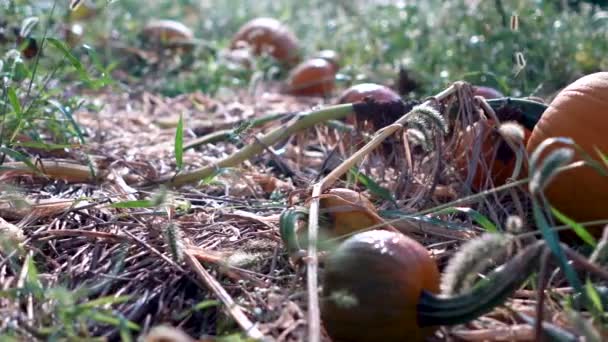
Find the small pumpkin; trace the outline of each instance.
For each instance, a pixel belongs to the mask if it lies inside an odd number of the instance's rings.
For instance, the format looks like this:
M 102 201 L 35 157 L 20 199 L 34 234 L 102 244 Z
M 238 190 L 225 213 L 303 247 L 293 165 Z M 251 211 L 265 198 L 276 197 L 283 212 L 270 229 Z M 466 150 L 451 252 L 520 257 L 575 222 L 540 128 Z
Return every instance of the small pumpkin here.
M 473 89 L 474 95 L 481 96 L 487 99 L 501 98 L 505 96 L 499 91 L 491 87 L 483 86 L 474 86 Z
M 321 303 L 321 318 L 328 333 L 335 341 L 422 341 L 436 330 L 434 326 L 419 327 L 417 307 L 422 292 L 439 293 L 440 275 L 437 265 L 425 248 L 416 241 L 400 233 L 380 230 L 373 230 L 356 234 L 346 240 L 326 259 L 322 282 L 324 299 Z
M 552 137 L 567 137 L 573 139 L 578 146 L 597 161 L 603 163 L 596 149 L 605 154 L 608 153 L 608 78 L 608 72 L 598 72 L 581 77 L 560 91 L 543 114 L 532 132 L 526 148 L 530 154 L 546 139 Z M 604 219 L 608 218 L 608 177 L 602 175 L 589 165 L 558 173 L 545 189 L 545 194 L 550 203 L 567 216 L 580 222 Z M 542 157 L 554 149 L 560 147 L 558 144 L 548 147 Z M 582 156 L 577 151 L 573 160 L 581 160 Z M 597 235 L 601 234 L 601 229 L 592 229 Z
M 470 163 L 474 156 L 476 144 L 480 144 L 479 155 L 471 184 L 472 189 L 476 191 L 482 190 L 485 186 L 488 175 L 491 175 L 493 186 L 499 186 L 505 184 L 508 178 L 512 176 L 516 163 L 516 156 L 512 149 L 498 132 L 495 121 L 490 119 L 488 120 L 481 120 L 468 127 L 461 133 L 454 151 L 455 155 L 455 165 L 463 180 L 468 176 Z M 524 145 L 532 133 L 528 128 L 524 127 Z
M 260 55 L 264 52 L 267 52 L 277 60 L 289 65 L 294 65 L 298 63 L 300 59 L 299 52 L 299 43 L 296 37 L 287 26 L 274 18 L 260 17 L 251 20 L 243 25 L 232 38 L 230 46 L 231 49 L 242 48 L 242 43 L 249 45 L 255 55 Z
M 386 86 L 374 83 L 359 83 L 361 84 L 354 85 L 345 90 L 338 99 L 339 104 L 360 102 L 369 97 L 374 100 L 380 102 L 389 102 L 402 100 L 401 99 L 400 95 Z M 349 116 L 345 120 L 348 124 L 355 125 L 355 119 L 353 116 Z
M 345 188 L 332 188 L 320 197 L 320 208 L 323 212 L 327 213 L 330 219 L 331 233 L 335 236 L 339 236 L 362 230 L 384 222 L 384 221 L 377 213 L 374 205 L 366 196 L 353 190 Z
M 402 98 L 393 90 L 385 86 L 373 83 L 362 83 L 350 87 L 343 92 L 338 101 L 340 103 L 352 103 L 362 101 L 367 97 L 371 97 L 373 99 L 380 102 L 397 101 Z
M 146 42 L 163 45 L 169 43 L 190 41 L 194 38 L 194 34 L 191 29 L 186 26 L 182 23 L 172 20 L 153 20 L 146 24 L 142 31 L 142 35 Z
M 336 51 L 332 50 L 321 50 L 323 51 L 319 51 L 316 55 L 315 58 L 321 58 L 326 60 L 334 65 L 336 73 L 340 68 L 340 57 Z
M 335 87 L 335 80 L 336 70 L 333 64 L 325 59 L 319 58 L 312 58 L 298 65 L 290 71 L 287 81 L 287 92 L 293 95 L 300 96 L 327 96 L 331 94 Z

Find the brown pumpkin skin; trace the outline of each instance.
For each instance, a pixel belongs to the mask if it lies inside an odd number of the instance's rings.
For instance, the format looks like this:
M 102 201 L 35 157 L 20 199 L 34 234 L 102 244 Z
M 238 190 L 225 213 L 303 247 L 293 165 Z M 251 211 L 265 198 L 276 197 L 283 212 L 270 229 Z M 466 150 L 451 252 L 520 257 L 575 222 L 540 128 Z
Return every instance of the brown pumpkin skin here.
M 603 153 L 608 153 L 608 141 L 607 137 L 608 127 L 608 72 L 598 72 L 580 78 L 560 91 L 543 114 L 533 130 L 527 145 L 528 154 L 531 154 L 541 142 L 550 137 L 569 137 L 598 162 L 602 163 L 595 149 L 599 149 Z M 603 176 L 591 167 L 583 166 L 572 170 L 561 172 L 549 183 L 544 192 L 550 203 L 560 211 L 571 218 L 580 222 L 604 219 L 608 218 L 608 177 Z M 599 226 L 590 231 L 599 237 L 602 230 Z M 557 143 L 550 146 L 542 156 L 554 149 L 560 147 Z M 573 160 L 582 160 L 581 154 L 576 153 Z
M 363 101 L 367 96 L 378 102 L 389 102 L 401 100 L 401 96 L 391 89 L 385 86 L 373 83 L 362 83 L 350 87 L 344 91 L 338 100 L 339 104 L 352 103 Z M 353 125 L 355 124 L 355 118 L 352 116 L 348 116 L 345 120 L 346 123 Z
M 402 98 L 393 90 L 385 86 L 373 83 L 362 83 L 353 86 L 344 91 L 337 102 L 342 104 L 347 103 L 352 103 L 362 101 L 368 96 L 379 102 L 399 101 Z
M 474 95 L 479 96 L 481 96 L 487 99 L 501 98 L 505 96 L 499 91 L 493 88 L 485 86 L 475 86 L 473 87 L 474 91 Z
M 148 23 L 144 28 L 142 32 L 144 38 L 150 42 L 164 44 L 179 41 L 188 41 L 194 38 L 193 32 L 183 24 L 179 22 L 171 20 L 155 20 Z
M 269 51 L 270 55 L 279 61 L 289 65 L 294 65 L 298 63 L 300 59 L 299 54 L 299 42 L 293 33 L 284 25 L 279 21 L 273 18 L 262 17 L 253 19 L 242 26 L 233 37 L 231 41 L 230 48 L 239 48 L 243 41 L 251 46 L 255 55 L 260 55 L 265 51 Z
M 327 96 L 331 94 L 335 87 L 335 78 L 336 72 L 333 64 L 324 59 L 318 58 L 313 58 L 302 63 L 295 67 L 289 74 L 287 81 L 287 88 L 288 93 L 298 96 Z
M 321 318 L 328 333 L 334 341 L 354 342 L 361 341 L 422 341 L 436 330 L 436 327 L 419 327 L 417 321 L 417 305 L 422 289 L 434 293 L 439 293 L 440 274 L 436 264 L 424 246 L 400 233 L 380 230 L 374 230 L 356 234 L 343 242 L 326 260 L 323 276 L 323 299 L 321 303 Z M 357 300 L 353 307 L 345 307 L 332 296 L 346 293 Z
M 456 157 L 455 161 L 455 165 L 462 178 L 465 180 L 469 172 L 469 162 L 473 157 L 473 146 L 476 144 L 477 136 L 481 135 L 482 139 L 481 153 L 482 157 L 477 162 L 477 166 L 471 184 L 472 190 L 479 191 L 483 189 L 488 175 L 488 167 L 490 170 L 494 186 L 504 185 L 509 177 L 511 177 L 516 164 L 516 158 L 515 154 L 495 129 L 496 126 L 493 119 L 477 121 L 462 132 L 454 151 Z M 531 135 L 531 131 L 524 127 L 524 146 Z
M 384 221 L 377 213 L 375 207 L 369 199 L 362 194 L 350 189 L 342 188 L 335 188 L 330 190 L 320 198 L 320 208 L 328 213 L 332 224 L 332 235 L 337 236 L 345 235 L 357 231 L 365 229 L 384 222 Z

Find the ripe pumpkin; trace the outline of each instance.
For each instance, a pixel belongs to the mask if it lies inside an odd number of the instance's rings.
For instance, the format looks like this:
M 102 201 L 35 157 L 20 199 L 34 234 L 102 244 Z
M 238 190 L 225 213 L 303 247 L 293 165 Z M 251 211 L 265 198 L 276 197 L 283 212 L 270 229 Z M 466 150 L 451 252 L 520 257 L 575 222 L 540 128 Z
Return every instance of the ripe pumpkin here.
M 354 85 L 344 91 L 338 100 L 339 104 L 352 103 L 363 101 L 365 98 L 369 97 L 379 102 L 389 102 L 402 100 L 401 99 L 400 95 L 386 86 L 373 83 L 363 83 Z M 353 116 L 349 116 L 345 120 L 348 124 L 355 125 L 355 119 Z
M 163 44 L 181 41 L 189 41 L 193 39 L 194 35 L 191 29 L 179 22 L 171 20 L 154 20 L 147 23 L 142 32 L 144 39 L 149 42 Z
M 608 140 L 607 136 L 608 128 L 608 72 L 597 72 L 580 78 L 560 91 L 543 114 L 534 129 L 527 145 L 528 153 L 532 153 L 541 142 L 550 137 L 568 137 L 572 139 L 588 154 L 602 164 L 601 160 L 595 149 L 608 154 Z M 593 168 L 586 166 L 562 172 L 550 182 L 545 190 L 545 194 L 550 203 L 566 215 L 581 222 L 608 218 L 608 177 L 603 176 Z M 560 146 L 556 144 L 549 147 L 546 153 Z M 580 153 L 575 153 L 575 160 L 582 160 Z M 594 229 L 594 233 L 601 234 L 601 229 Z
M 481 96 L 487 99 L 501 98 L 505 96 L 499 91 L 493 88 L 485 86 L 475 86 L 473 87 L 474 91 L 474 95 Z
M 340 58 L 337 52 L 333 50 L 321 50 L 323 51 L 319 51 L 316 55 L 315 58 L 321 58 L 326 60 L 331 63 L 335 68 L 336 73 L 339 70 L 340 66 Z
M 253 53 L 259 55 L 266 51 L 277 60 L 290 65 L 294 65 L 299 62 L 299 43 L 295 35 L 291 32 L 289 28 L 274 18 L 261 17 L 253 19 L 242 26 L 232 38 L 230 46 L 231 49 L 240 48 L 243 42 L 252 47 Z
M 334 65 L 325 59 L 319 58 L 313 58 L 298 65 L 290 71 L 287 81 L 287 92 L 293 95 L 302 96 L 329 96 L 335 87 L 335 79 L 336 71 Z
M 489 169 L 492 176 L 492 182 L 494 186 L 499 186 L 505 184 L 508 178 L 512 176 L 516 163 L 516 155 L 498 132 L 494 120 L 488 120 L 481 120 L 468 127 L 461 133 L 455 149 L 455 165 L 463 180 L 467 177 L 469 171 L 470 163 L 474 156 L 474 146 L 480 143 L 477 139 L 481 139 L 480 157 L 478 158 L 475 173 L 472 179 L 471 186 L 475 191 L 479 191 L 483 189 L 487 179 Z M 531 136 L 531 132 L 528 128 L 524 127 L 524 145 Z
M 362 101 L 367 97 L 370 97 L 377 101 L 384 102 L 401 100 L 401 98 L 395 91 L 385 86 L 373 83 L 362 83 L 350 87 L 343 92 L 339 99 L 339 103 L 352 103 Z
M 435 326 L 419 327 L 417 305 L 423 289 L 434 294 L 439 293 L 440 274 L 436 264 L 424 246 L 400 233 L 381 230 L 374 230 L 356 234 L 346 240 L 326 259 L 322 281 L 324 299 L 321 303 L 321 318 L 328 333 L 333 340 L 340 341 L 422 341 L 436 330 Z
M 321 197 L 320 202 L 320 209 L 324 211 L 329 215 L 331 223 L 332 235 L 337 236 L 345 235 L 353 232 L 365 229 L 384 222 L 384 221 L 377 213 L 375 207 L 369 199 L 362 194 L 350 189 L 342 188 L 333 188 Z

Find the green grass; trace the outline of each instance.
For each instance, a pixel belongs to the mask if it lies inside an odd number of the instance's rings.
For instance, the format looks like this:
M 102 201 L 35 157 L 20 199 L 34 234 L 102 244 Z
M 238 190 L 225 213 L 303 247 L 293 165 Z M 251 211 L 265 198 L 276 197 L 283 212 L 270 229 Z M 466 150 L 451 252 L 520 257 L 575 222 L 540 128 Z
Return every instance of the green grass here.
M 605 69 L 608 60 L 603 52 L 608 48 L 606 20 L 600 16 L 594 16 L 589 5 L 576 10 L 562 10 L 555 1 L 481 1 L 477 9 L 468 8 L 465 1 L 445 1 L 433 0 L 407 5 L 381 5 L 382 1 L 330 2 L 315 0 L 307 2 L 276 2 L 265 0 L 252 2 L 234 1 L 189 1 L 171 2 L 159 1 L 149 6 L 140 6 L 141 1 L 125 0 L 110 4 L 101 16 L 89 23 L 88 33 L 91 37 L 107 34 L 109 25 L 127 40 L 137 45 L 137 34 L 147 20 L 160 17 L 183 21 L 196 32 L 196 36 L 214 49 L 215 53 L 205 53 L 194 57 L 194 62 L 188 70 L 172 72 L 174 82 L 170 82 L 168 92 L 172 94 L 195 89 L 216 91 L 222 86 L 247 85 L 251 72 L 227 76 L 228 70 L 216 60 L 216 52 L 226 48 L 231 37 L 243 23 L 255 16 L 270 16 L 281 20 L 291 28 L 301 42 L 301 53 L 307 57 L 322 49 L 336 49 L 343 58 L 342 79 L 347 83 L 368 80 L 385 83 L 394 80 L 399 65 L 404 65 L 420 79 L 422 86 L 415 95 L 424 96 L 437 92 L 453 81 L 461 79 L 494 86 L 511 95 L 549 95 L 583 74 Z M 518 52 L 525 58 L 525 65 L 519 70 L 515 59 Z M 519 24 L 516 32 L 510 25 L 511 15 L 517 15 Z M 497 2 L 502 2 L 503 11 L 496 9 Z M 270 69 L 267 64 L 262 63 L 266 73 Z

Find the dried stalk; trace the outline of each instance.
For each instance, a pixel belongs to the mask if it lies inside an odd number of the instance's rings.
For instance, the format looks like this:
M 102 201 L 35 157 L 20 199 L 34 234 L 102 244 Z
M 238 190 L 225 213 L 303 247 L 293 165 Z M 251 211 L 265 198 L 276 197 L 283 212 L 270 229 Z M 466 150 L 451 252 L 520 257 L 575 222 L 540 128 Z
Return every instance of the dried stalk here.
M 207 272 L 190 252 L 186 250 L 184 256 L 186 262 L 202 281 L 222 302 L 226 307 L 233 318 L 242 328 L 248 337 L 257 341 L 263 340 L 264 336 L 261 332 L 247 317 L 236 303 L 216 279 L 211 274 Z
M 308 255 L 306 259 L 307 267 L 308 310 L 308 316 L 309 342 L 320 342 L 320 312 L 318 298 L 318 279 L 317 275 L 318 263 L 317 252 L 318 226 L 319 207 L 320 205 L 319 197 L 322 192 L 323 180 L 313 186 L 312 195 L 312 199 L 309 211 L 308 234 L 309 243 L 308 246 Z
M 49 177 L 47 178 L 63 180 L 70 183 L 94 183 L 98 178 L 91 172 L 91 168 L 85 165 L 73 162 L 46 160 L 35 163 L 36 169 L 33 169 L 25 163 L 21 162 L 9 162 L 1 164 L 0 175 L 12 176 L 17 175 L 17 176 L 26 175 L 35 176 L 39 175 Z M 93 171 L 97 174 L 97 170 Z

